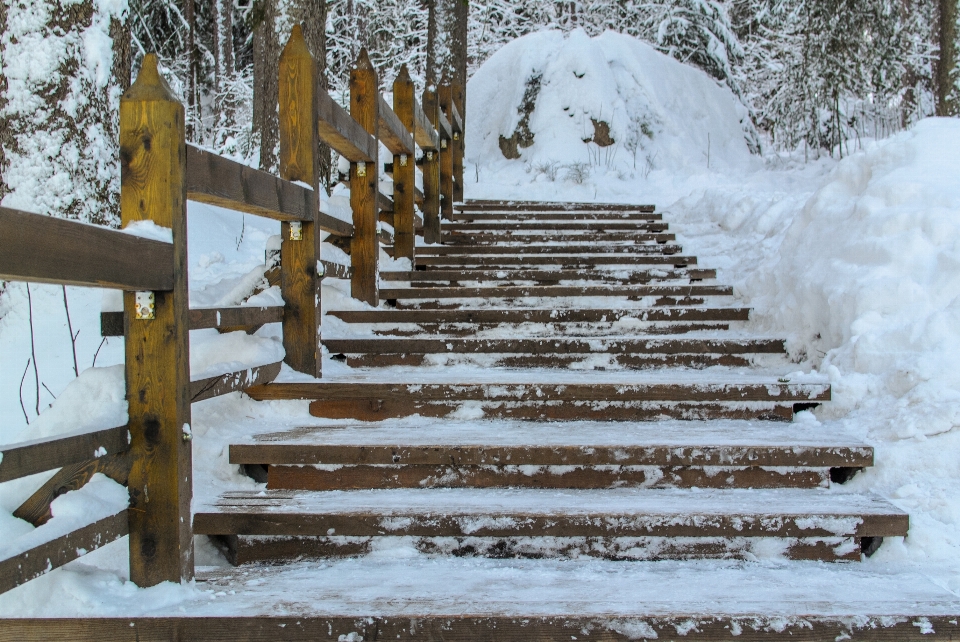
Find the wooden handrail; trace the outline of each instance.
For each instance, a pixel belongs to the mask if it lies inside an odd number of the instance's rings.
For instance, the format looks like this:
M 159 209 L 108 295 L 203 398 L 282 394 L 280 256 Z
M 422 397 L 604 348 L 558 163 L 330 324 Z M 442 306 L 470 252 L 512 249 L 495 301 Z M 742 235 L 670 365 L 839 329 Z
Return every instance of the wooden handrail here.
M 174 279 L 173 261 L 174 251 L 170 243 L 140 237 L 103 227 L 0 207 L 0 279 L 133 290 L 168 291 L 173 289 Z
M 463 122 L 455 101 L 451 100 L 449 107 L 450 122 L 455 133 L 462 134 L 463 132 Z
M 51 439 L 35 440 L 10 444 L 0 448 L 0 483 L 86 461 L 102 450 L 103 454 L 112 454 L 125 451 L 129 449 L 128 429 L 126 425 L 113 428 L 73 434 Z
M 414 98 L 413 104 L 414 108 L 415 131 L 414 132 L 417 145 L 423 150 L 437 150 L 440 146 L 440 135 L 436 130 L 419 102 Z
M 317 92 L 318 133 L 321 140 L 347 159 L 352 162 L 373 163 L 377 156 L 376 140 L 324 91 L 320 88 Z
M 414 141 L 412 136 L 393 110 L 386 102 L 382 96 L 378 94 L 379 106 L 378 104 L 379 134 L 380 140 L 387 148 L 391 152 L 396 155 L 404 154 L 412 156 L 414 152 Z
M 451 124 L 442 110 L 438 110 L 437 129 L 440 139 L 450 141 L 453 137 Z M 442 142 L 440 146 L 442 148 Z

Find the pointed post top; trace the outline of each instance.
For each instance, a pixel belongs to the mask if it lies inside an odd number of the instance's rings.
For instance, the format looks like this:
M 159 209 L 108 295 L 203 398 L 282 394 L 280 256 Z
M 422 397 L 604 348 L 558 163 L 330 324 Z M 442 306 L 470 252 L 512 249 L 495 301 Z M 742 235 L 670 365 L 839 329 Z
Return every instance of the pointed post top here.
M 369 58 L 368 53 L 365 47 L 360 50 L 357 60 L 355 68 L 358 70 L 374 70 L 373 66 Z
M 156 53 L 150 53 L 145 55 L 139 72 L 135 81 L 122 97 L 122 100 L 139 101 L 148 101 L 179 102 L 171 89 L 159 71 L 159 62 Z
M 395 84 L 405 84 L 412 83 L 412 80 L 409 74 L 408 69 L 406 64 L 403 64 L 395 80 Z
M 298 58 L 313 58 L 302 32 L 302 28 L 300 24 L 294 24 L 291 30 L 291 33 L 281 54 L 281 58 L 297 57 Z

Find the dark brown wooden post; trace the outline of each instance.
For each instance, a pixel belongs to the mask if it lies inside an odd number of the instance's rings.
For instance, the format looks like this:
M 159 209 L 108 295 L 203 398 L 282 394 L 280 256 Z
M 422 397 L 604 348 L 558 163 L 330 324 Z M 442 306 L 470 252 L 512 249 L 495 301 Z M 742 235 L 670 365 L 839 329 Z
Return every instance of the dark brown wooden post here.
M 441 218 L 448 221 L 452 220 L 454 196 L 454 151 L 455 143 L 451 140 L 441 138 L 440 163 Z M 452 87 L 448 84 L 442 84 L 438 89 L 438 98 L 439 106 L 451 123 L 451 128 L 453 127 L 450 106 L 452 99 Z
M 131 440 L 132 467 L 128 482 L 130 498 L 129 527 L 130 580 L 143 588 L 165 581 L 179 582 L 193 578 L 194 567 L 191 513 L 192 473 L 187 259 L 185 166 L 186 160 L 184 109 L 158 71 L 156 55 L 146 55 L 137 79 L 120 100 L 121 216 L 123 225 L 148 220 L 159 226 L 172 229 L 174 256 L 174 283 L 172 292 L 124 292 L 125 330 L 125 370 Z
M 353 297 L 374 306 L 379 304 L 378 275 L 379 243 L 378 230 L 378 159 L 374 158 L 372 163 L 351 163 L 350 171 L 351 201 L 354 225 L 354 234 L 351 245 L 352 276 L 351 289 Z M 378 125 L 379 87 L 377 75 L 364 48 L 360 52 L 357 62 L 350 74 L 350 115 L 370 134 L 378 140 Z
M 440 186 L 440 164 L 439 153 L 434 150 L 425 150 L 422 164 L 424 201 L 423 208 L 423 222 L 424 239 L 425 243 L 440 243 L 440 205 L 441 201 Z M 438 104 L 436 92 L 427 90 L 423 92 L 422 109 L 435 129 L 439 129 Z
M 455 134 L 453 144 L 453 180 L 454 186 L 453 190 L 455 202 L 463 202 L 464 196 L 464 151 L 465 153 L 464 141 L 466 125 L 465 104 L 465 93 L 462 84 L 455 83 L 452 87 L 452 99 L 457 108 L 460 115 L 463 126 L 464 132 Z
M 285 361 L 295 370 L 317 377 L 321 375 L 321 359 L 319 355 L 319 331 L 321 316 L 317 265 L 320 258 L 320 239 L 315 222 L 283 222 L 281 228 L 281 289 L 284 301 L 283 342 L 286 353 Z M 316 63 L 305 42 L 300 25 L 295 25 L 279 60 L 279 104 L 280 178 L 306 183 L 313 188 L 315 200 L 319 189 L 319 175 L 316 94 L 318 80 Z M 319 213 L 317 200 L 313 204 L 314 214 Z
M 393 176 L 394 186 L 394 259 L 407 258 L 414 261 L 415 236 L 414 227 L 415 193 L 415 159 L 411 156 L 394 154 Z M 403 65 L 393 85 L 393 108 L 400 121 L 414 137 L 415 130 L 414 95 L 414 85 L 409 75 L 407 66 Z

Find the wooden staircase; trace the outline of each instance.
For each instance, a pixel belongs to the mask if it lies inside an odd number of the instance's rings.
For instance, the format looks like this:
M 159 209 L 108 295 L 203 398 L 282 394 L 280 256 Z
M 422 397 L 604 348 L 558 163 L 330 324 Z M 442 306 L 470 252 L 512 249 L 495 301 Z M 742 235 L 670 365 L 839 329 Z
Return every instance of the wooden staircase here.
M 827 382 L 793 374 L 782 338 L 749 336 L 743 327 L 750 310 L 728 305 L 733 289 L 715 282 L 714 270 L 695 268 L 653 207 L 472 201 L 464 204 L 442 228 L 443 245 L 420 247 L 412 271 L 384 273 L 380 308 L 325 311 L 322 340 L 327 356 L 323 381 L 275 383 L 248 389 L 255 400 L 309 399 L 311 414 L 329 422 L 264 434 L 231 445 L 230 461 L 267 486 L 266 490 L 228 492 L 195 514 L 194 532 L 213 536 L 236 564 L 364 555 L 390 539 L 405 538 L 421 552 L 442 556 L 600 558 L 618 560 L 781 557 L 806 560 L 858 560 L 874 552 L 885 537 L 907 535 L 908 517 L 880 497 L 845 492 L 836 487 L 873 462 L 873 449 L 846 437 L 827 433 L 808 422 L 790 423 L 796 412 L 831 400 Z

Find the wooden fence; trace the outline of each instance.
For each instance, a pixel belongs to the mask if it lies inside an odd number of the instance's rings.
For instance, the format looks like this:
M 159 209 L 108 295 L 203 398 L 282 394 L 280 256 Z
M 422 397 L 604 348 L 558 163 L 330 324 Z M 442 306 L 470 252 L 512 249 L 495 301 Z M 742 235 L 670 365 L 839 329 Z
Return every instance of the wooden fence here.
M 59 468 L 14 514 L 38 526 L 52 518 L 50 503 L 63 493 L 80 488 L 98 471 L 129 487 L 128 509 L 0 562 L 0 592 L 7 591 L 129 533 L 130 579 L 141 587 L 193 577 L 191 403 L 274 380 L 281 368 L 278 363 L 197 381 L 190 380 L 189 329 L 249 329 L 273 322 L 281 322 L 287 365 L 312 376 L 321 376 L 319 284 L 325 273 L 350 280 L 353 297 L 378 305 L 380 220 L 393 224 L 393 256 L 414 259 L 418 204 L 423 211 L 421 230 L 427 242 L 439 242 L 440 217 L 462 193 L 463 125 L 455 104 L 463 89 L 444 87 L 417 102 L 405 67 L 393 84 L 393 109 L 381 97 L 376 73 L 363 50 L 351 75 L 351 102 L 349 114 L 319 87 L 316 63 L 307 48 L 299 27 L 294 27 L 279 64 L 280 178 L 186 144 L 183 108 L 159 73 L 155 55 L 146 55 L 137 80 L 120 100 L 121 224 L 149 221 L 172 232 L 172 244 L 67 220 L 0 208 L 0 279 L 123 289 L 122 333 L 125 338 L 125 378 L 129 412 L 128 425 L 2 447 L 0 483 Z M 280 285 L 285 306 L 188 309 L 186 200 L 194 200 L 281 221 Z M 318 211 L 320 140 L 350 161 L 352 225 Z M 320 260 L 321 231 L 351 253 L 351 268 Z M 379 143 L 392 153 L 393 199 L 379 193 Z M 415 187 L 416 147 L 422 150 L 423 191 Z

